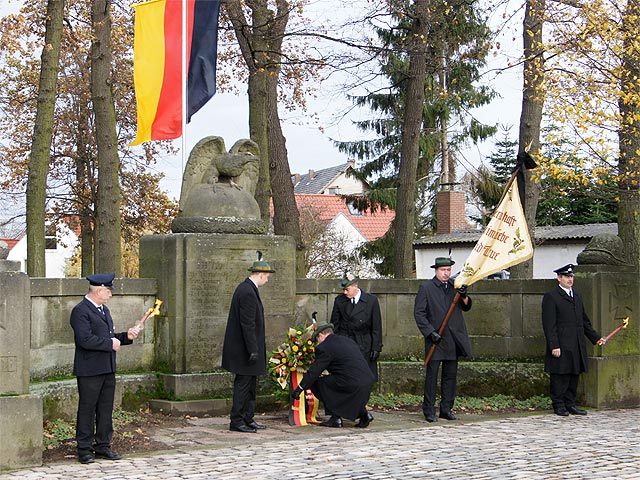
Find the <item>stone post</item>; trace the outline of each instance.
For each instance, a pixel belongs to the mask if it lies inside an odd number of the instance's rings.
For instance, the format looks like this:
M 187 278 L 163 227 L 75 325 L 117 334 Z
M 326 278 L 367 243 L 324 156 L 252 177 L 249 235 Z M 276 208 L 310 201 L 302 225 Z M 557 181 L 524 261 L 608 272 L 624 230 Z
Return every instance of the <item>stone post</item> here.
M 628 316 L 630 320 L 627 328 L 621 331 L 604 346 L 592 346 L 588 340 L 588 373 L 582 376 L 579 385 L 578 395 L 584 405 L 601 408 L 639 407 L 640 400 L 640 276 L 629 268 L 620 266 L 599 265 L 581 266 L 576 271 L 576 289 L 583 293 L 586 309 L 595 328 L 602 336 L 606 336 L 622 323 L 623 319 Z
M 14 262 L 0 260 L 0 470 L 19 468 L 42 464 L 43 409 L 41 398 L 29 394 L 30 342 L 30 280 L 26 274 L 12 271 Z

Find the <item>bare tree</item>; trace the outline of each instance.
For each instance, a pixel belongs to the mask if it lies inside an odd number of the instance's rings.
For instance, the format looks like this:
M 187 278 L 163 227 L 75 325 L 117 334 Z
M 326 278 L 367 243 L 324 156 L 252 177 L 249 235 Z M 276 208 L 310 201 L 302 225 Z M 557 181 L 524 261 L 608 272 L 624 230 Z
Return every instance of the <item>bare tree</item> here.
M 121 273 L 121 254 L 120 187 L 119 179 L 120 165 L 116 127 L 116 118 L 113 95 L 111 90 L 112 82 L 111 66 L 112 62 L 111 37 L 111 0 L 92 0 L 92 23 L 94 34 L 91 49 L 91 92 L 96 124 L 96 137 L 98 161 L 98 187 L 96 203 L 96 227 L 94 261 L 96 272 L 115 272 L 118 277 Z
M 53 122 L 62 35 L 63 29 L 64 0 L 49 0 L 47 4 L 45 39 L 42 51 L 36 117 L 34 127 L 29 165 L 29 171 L 26 192 L 27 244 L 27 275 L 34 277 L 46 277 L 45 252 L 45 228 L 46 190 L 53 131 Z

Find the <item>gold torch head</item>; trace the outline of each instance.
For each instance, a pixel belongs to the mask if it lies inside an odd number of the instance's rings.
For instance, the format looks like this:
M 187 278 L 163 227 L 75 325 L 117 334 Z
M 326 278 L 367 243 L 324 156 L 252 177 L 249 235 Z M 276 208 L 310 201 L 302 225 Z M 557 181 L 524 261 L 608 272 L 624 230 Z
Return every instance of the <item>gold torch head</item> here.
M 623 327 L 621 328 L 627 328 L 629 322 L 629 318 L 627 315 L 627 317 L 623 319 Z

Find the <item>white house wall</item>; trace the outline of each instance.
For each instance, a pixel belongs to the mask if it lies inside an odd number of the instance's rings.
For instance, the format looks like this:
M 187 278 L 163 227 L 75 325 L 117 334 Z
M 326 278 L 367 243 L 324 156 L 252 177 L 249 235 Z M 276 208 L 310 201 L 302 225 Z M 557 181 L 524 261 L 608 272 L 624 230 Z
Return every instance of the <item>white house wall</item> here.
M 587 245 L 588 239 L 573 241 L 577 243 L 565 244 L 543 244 L 536 247 L 534 251 L 533 266 L 533 279 L 555 278 L 554 270 L 568 263 L 577 264 L 577 256 Z M 430 267 L 436 257 L 449 257 L 449 245 L 434 245 L 427 248 L 415 249 L 416 273 L 416 278 L 424 279 L 433 277 L 434 271 Z M 459 272 L 473 247 L 451 247 L 451 257 L 456 263 L 453 268 L 453 272 Z
M 66 265 L 71 258 L 79 241 L 78 237 L 64 224 L 61 224 L 58 229 L 57 249 L 45 249 L 46 278 L 64 278 Z M 20 262 L 20 271 L 26 272 L 27 250 L 27 237 L 25 234 L 9 252 L 7 259 Z
M 337 188 L 337 194 L 355 194 L 363 192 L 363 183 L 359 180 L 353 177 L 348 177 L 342 172 L 335 180 L 330 183 L 323 193 L 328 194 L 332 193 L 336 194 L 331 190 Z

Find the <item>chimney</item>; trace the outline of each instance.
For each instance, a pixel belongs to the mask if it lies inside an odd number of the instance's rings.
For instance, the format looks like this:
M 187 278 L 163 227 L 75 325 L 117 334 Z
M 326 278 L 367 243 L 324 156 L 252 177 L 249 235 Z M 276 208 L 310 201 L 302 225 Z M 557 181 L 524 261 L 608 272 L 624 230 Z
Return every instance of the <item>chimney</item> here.
M 310 169 L 308 175 L 310 180 L 311 180 L 315 177 L 315 173 L 314 170 Z
M 293 176 L 293 184 L 294 186 L 298 184 L 300 182 L 301 176 L 299 173 L 294 173 Z
M 437 193 L 436 204 L 437 234 L 443 234 L 467 230 L 469 226 L 466 219 L 465 210 L 465 193 L 461 191 L 441 191 Z

